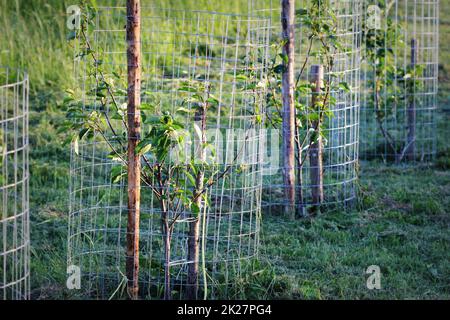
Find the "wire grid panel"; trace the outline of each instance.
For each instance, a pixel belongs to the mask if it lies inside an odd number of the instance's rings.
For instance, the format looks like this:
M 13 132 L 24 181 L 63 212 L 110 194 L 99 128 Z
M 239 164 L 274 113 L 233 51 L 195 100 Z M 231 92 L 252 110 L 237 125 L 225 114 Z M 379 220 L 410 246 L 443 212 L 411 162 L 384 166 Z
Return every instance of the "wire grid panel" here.
M 259 84 L 265 77 L 269 34 L 269 21 L 247 16 L 201 12 L 192 12 L 143 7 L 141 16 L 142 32 L 142 114 L 149 108 L 154 108 L 143 117 L 143 134 L 150 128 L 153 114 L 169 113 L 192 134 L 191 144 L 171 155 L 171 160 L 191 154 L 195 156 L 199 138 L 191 127 L 200 120 L 190 99 L 195 94 L 179 91 L 186 84 L 203 86 L 218 103 L 208 111 L 205 120 L 211 152 L 207 154 L 211 164 L 204 176 L 214 172 L 227 173 L 207 189 L 206 194 L 209 203 L 200 214 L 201 245 L 200 256 L 201 273 L 200 286 L 201 295 L 210 298 L 237 297 L 240 289 L 237 279 L 258 252 L 260 224 L 262 179 L 260 141 L 265 88 Z M 120 284 L 124 284 L 125 251 L 127 206 L 126 182 L 111 183 L 111 169 L 118 164 L 109 158 L 110 148 L 98 136 L 72 147 L 71 166 L 71 188 L 68 251 L 68 264 L 81 267 L 83 288 L 87 289 L 89 295 L 100 299 L 120 296 Z M 141 190 L 140 295 L 147 298 L 162 298 L 165 278 L 164 235 L 161 228 L 162 208 L 150 187 L 143 185 Z M 111 77 L 113 72 L 126 79 L 125 8 L 105 8 L 98 9 L 94 31 L 90 29 L 91 45 L 101 53 L 104 76 Z M 187 287 L 188 251 L 189 228 L 193 218 L 189 210 L 178 210 L 175 206 L 167 209 L 171 220 L 178 214 L 171 243 L 170 275 L 173 298 L 183 298 Z M 77 68 L 84 110 L 100 110 L 100 103 L 88 93 L 95 87 L 85 59 L 80 59 Z M 113 122 L 117 133 L 105 132 L 117 149 L 121 145 L 114 140 L 125 131 L 120 122 Z M 119 105 L 126 102 L 126 93 L 116 97 Z M 187 109 L 180 117 L 176 111 L 182 107 Z M 147 154 L 150 162 L 153 155 Z
M 0 299 L 7 300 L 16 300 L 29 299 L 30 295 L 29 260 L 30 256 L 29 219 L 29 178 L 28 145 L 28 76 L 20 71 L 2 67 L 0 73 L 1 84 L 0 89 L 0 228 L 1 245 L 0 250 Z
M 360 71 L 363 4 L 361 0 L 349 0 L 339 1 L 327 0 L 321 1 L 304 0 L 295 2 L 296 12 L 295 47 L 295 78 L 300 80 L 297 85 L 301 86 L 310 82 L 311 76 L 310 72 L 313 65 L 322 65 L 324 69 L 324 81 L 330 89 L 328 102 L 329 115 L 325 117 L 322 128 L 323 142 L 323 183 L 323 198 L 320 202 L 312 195 L 317 186 L 311 176 L 311 171 L 317 169 L 310 161 L 311 148 L 308 143 L 296 144 L 296 176 L 297 194 L 296 206 L 305 209 L 322 205 L 329 208 L 346 206 L 352 203 L 356 196 L 359 130 L 360 88 Z M 311 31 L 304 19 L 309 17 L 313 6 L 328 7 L 328 11 L 323 11 L 324 16 L 318 16 L 316 20 L 333 21 L 334 31 L 333 38 L 324 40 L 340 42 L 340 47 L 329 55 L 333 62 L 333 67 L 327 67 L 320 55 L 323 45 L 316 37 L 311 41 L 310 37 Z M 282 177 L 282 169 L 265 173 L 265 185 L 263 199 L 266 206 L 277 212 L 285 206 L 285 186 Z M 281 38 L 281 6 L 279 1 L 269 0 L 253 0 L 250 4 L 252 13 L 268 16 L 272 21 L 272 43 L 279 43 Z M 297 109 L 297 117 L 301 116 L 303 125 L 299 127 L 298 142 L 310 141 L 310 132 L 316 128 L 306 119 L 314 117 L 315 111 L 308 108 L 301 110 Z M 311 106 L 312 93 L 300 93 L 297 101 L 304 106 Z M 280 153 L 280 165 L 284 155 Z
M 378 159 L 391 162 L 425 162 L 432 161 L 436 154 L 436 124 L 438 77 L 439 31 L 439 0 L 396 0 L 391 2 L 366 0 L 363 71 L 364 90 L 361 114 L 361 142 L 360 147 L 361 159 L 366 160 Z

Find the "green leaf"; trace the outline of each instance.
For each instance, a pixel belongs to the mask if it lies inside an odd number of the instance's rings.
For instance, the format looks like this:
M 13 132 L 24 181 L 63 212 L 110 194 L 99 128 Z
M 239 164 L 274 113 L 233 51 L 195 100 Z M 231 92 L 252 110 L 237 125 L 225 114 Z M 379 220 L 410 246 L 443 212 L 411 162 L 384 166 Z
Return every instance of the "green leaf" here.
M 405 80 L 413 78 L 411 77 L 413 76 L 409 73 L 405 74 L 403 78 Z
M 298 86 L 296 89 L 299 93 L 304 94 L 310 94 L 312 89 L 315 86 L 313 85 L 312 85 L 308 83 L 309 84 L 303 84 Z
M 116 166 L 111 169 L 111 181 L 112 183 L 116 183 L 120 181 L 127 173 L 127 172 L 123 170 L 123 166 Z
M 141 112 L 141 122 L 144 123 L 146 122 L 147 118 L 147 116 L 145 112 Z
M 122 161 L 122 160 L 119 154 L 114 151 L 112 151 L 107 157 L 107 158 L 112 160 L 113 161 Z
M 154 111 L 155 110 L 155 106 L 151 104 L 147 103 L 141 103 L 140 108 L 142 110 L 150 111 Z
M 96 95 L 98 96 L 96 97 L 105 98 L 106 98 L 105 92 L 104 94 L 103 91 L 97 91 Z
M 187 108 L 182 107 L 178 108 L 176 112 L 179 113 L 189 113 L 187 114 L 194 112 L 193 110 L 189 110 L 188 108 Z
M 279 56 L 284 64 L 285 65 L 287 65 L 289 61 L 289 58 L 287 54 L 282 53 L 280 54 L 279 55 Z
M 307 114 L 307 118 L 311 121 L 318 121 L 319 119 L 319 114 L 317 113 L 312 113 L 308 115 Z
M 280 64 L 281 65 L 276 65 L 278 66 L 274 67 L 274 71 L 276 74 L 280 74 L 285 72 L 286 71 L 286 67 L 284 65 Z
M 198 171 L 196 166 L 192 163 L 189 164 L 189 165 L 194 175 L 197 175 Z
M 124 103 L 118 106 L 118 111 L 117 109 L 118 114 L 122 117 L 124 117 L 127 111 L 128 105 L 127 103 Z
M 178 90 L 182 92 L 188 92 L 197 93 L 197 89 L 193 87 L 189 86 L 183 86 L 178 89 Z
M 209 97 L 207 100 L 207 102 L 211 105 L 217 106 L 219 104 L 219 100 L 217 98 L 213 97 Z
M 339 84 L 339 88 L 345 92 L 348 93 L 352 90 L 351 89 L 348 83 L 344 82 L 342 82 Z
M 139 155 L 143 155 L 150 151 L 152 147 L 152 146 L 151 142 L 147 139 L 144 140 L 138 143 L 137 148 L 136 146 L 135 154 Z
M 196 203 L 192 203 L 191 208 L 192 213 L 197 217 L 199 216 L 200 212 L 200 208 Z
M 66 96 L 63 101 L 64 106 L 65 105 L 68 105 L 69 103 L 74 101 L 73 97 L 71 96 Z
M 78 136 L 79 140 L 83 140 L 84 137 L 89 133 L 90 129 L 91 128 L 85 128 L 80 131 Z
M 201 128 L 196 124 L 194 124 L 194 130 L 199 140 L 201 140 L 203 136 L 203 134 Z
M 248 79 L 248 77 L 246 75 L 242 74 L 236 76 L 236 80 L 247 81 Z
M 196 184 L 196 180 L 193 175 L 186 171 L 185 170 L 185 174 L 186 176 L 189 180 L 194 187 Z
M 297 9 L 295 13 L 298 16 L 306 16 L 308 14 L 308 10 L 306 9 Z
M 74 151 L 76 155 L 79 155 L 79 140 L 78 142 L 79 137 L 78 136 L 75 136 L 74 140 L 73 138 L 73 145 Z

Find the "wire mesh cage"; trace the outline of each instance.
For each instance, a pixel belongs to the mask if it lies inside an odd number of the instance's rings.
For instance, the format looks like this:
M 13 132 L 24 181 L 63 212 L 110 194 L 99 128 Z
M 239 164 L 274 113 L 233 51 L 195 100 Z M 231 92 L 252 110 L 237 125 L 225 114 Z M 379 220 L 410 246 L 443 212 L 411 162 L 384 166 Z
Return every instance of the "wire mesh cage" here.
M 316 210 L 321 207 L 330 209 L 350 205 L 356 196 L 356 187 L 358 155 L 360 91 L 360 70 L 363 6 L 362 0 L 353 0 L 335 1 L 331 0 L 315 1 L 295 1 L 295 101 L 296 115 L 295 150 L 296 180 L 296 207 L 301 215 L 307 214 L 307 210 Z M 283 168 L 265 172 L 264 204 L 276 213 L 286 206 L 286 184 L 282 177 Z M 272 21 L 272 42 L 277 46 L 281 41 L 281 9 L 280 1 L 254 0 L 250 3 L 252 12 L 270 17 Z M 282 115 L 281 106 L 274 100 L 268 102 L 268 125 L 280 129 L 280 121 L 276 122 Z M 277 81 L 272 96 L 281 95 L 280 80 Z M 281 60 L 279 57 L 272 60 L 275 74 Z M 281 151 L 279 163 L 283 163 L 284 155 Z M 279 52 L 272 52 L 272 56 L 276 57 Z
M 439 25 L 439 0 L 393 0 L 391 1 L 366 1 L 364 36 L 365 46 L 363 64 L 363 79 L 365 83 L 361 113 L 361 143 L 360 147 L 361 159 L 368 160 L 378 159 L 387 162 L 398 163 L 405 162 L 412 163 L 432 161 L 436 153 L 436 118 L 438 85 Z
M 29 224 L 29 193 L 28 130 L 28 76 L 23 72 L 5 67 L 1 67 L 0 72 L 0 200 L 0 238 L 2 242 L 0 249 L 0 299 L 7 300 L 16 300 L 29 299 L 30 292 L 29 263 L 30 251 Z
M 261 83 L 265 76 L 269 34 L 269 20 L 255 17 L 216 13 L 169 10 L 151 7 L 141 7 L 142 48 L 142 141 L 148 141 L 160 129 L 167 132 L 168 125 L 176 129 L 168 140 L 171 147 L 164 161 L 172 169 L 167 172 L 155 165 L 161 155 L 151 145 L 144 145 L 142 153 L 143 181 L 141 190 L 140 243 L 140 295 L 144 298 L 186 298 L 190 287 L 189 272 L 194 264 L 199 270 L 199 297 L 213 298 L 239 297 L 239 275 L 249 267 L 251 259 L 257 255 L 260 225 L 262 177 L 262 159 L 259 145 L 264 107 L 265 88 Z M 126 8 L 102 7 L 95 12 L 94 24 L 86 32 L 88 44 L 78 40 L 76 45 L 77 75 L 81 86 L 75 91 L 72 109 L 88 115 L 89 121 L 96 117 L 101 118 L 103 132 L 83 130 L 72 145 L 68 264 L 81 267 L 83 290 L 93 298 L 120 298 L 126 280 L 124 275 L 127 207 L 127 184 L 121 177 L 127 172 L 121 157 L 126 129 L 122 116 L 126 109 L 126 46 L 124 24 L 126 20 Z M 191 242 L 193 229 L 197 229 L 199 237 L 197 256 L 192 256 Z M 195 197 L 199 181 L 204 185 L 200 202 Z M 90 54 L 96 56 L 93 66 L 88 62 Z M 159 174 L 176 177 L 160 179 Z M 99 81 L 109 85 L 99 87 Z M 111 157 L 111 149 L 118 151 Z M 109 91 L 114 91 L 114 101 Z M 166 230 L 173 226 L 171 233 Z

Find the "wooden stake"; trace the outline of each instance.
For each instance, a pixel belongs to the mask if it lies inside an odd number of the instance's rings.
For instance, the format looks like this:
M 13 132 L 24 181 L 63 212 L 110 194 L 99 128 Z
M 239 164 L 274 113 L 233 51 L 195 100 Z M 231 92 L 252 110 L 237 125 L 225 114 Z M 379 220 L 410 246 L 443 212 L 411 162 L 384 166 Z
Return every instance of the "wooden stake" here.
M 408 125 L 407 146 L 406 144 L 407 149 L 406 153 L 408 160 L 413 161 L 415 160 L 416 146 L 415 139 L 416 141 L 416 103 L 415 99 L 414 92 L 409 92 L 410 98 L 411 99 L 408 108 L 407 117 Z M 418 58 L 418 42 L 414 37 L 411 41 L 411 66 L 413 70 L 417 64 Z M 414 70 L 414 74 L 412 76 L 412 81 L 416 81 L 415 80 L 416 75 Z
M 282 75 L 283 125 L 282 124 L 284 165 L 284 181 L 286 188 L 286 200 L 287 198 L 286 212 L 291 218 L 295 218 L 295 116 L 294 93 L 294 76 L 295 54 L 294 40 L 295 20 L 295 0 L 282 0 L 282 24 L 284 45 L 283 46 L 283 55 L 288 59 L 284 63 L 285 69 Z
M 320 119 L 312 122 L 313 128 L 316 128 L 316 132 L 312 138 L 310 152 L 309 151 L 310 159 L 310 174 L 312 193 L 312 201 L 315 206 L 320 205 L 323 201 L 324 196 L 323 189 L 323 143 L 320 134 Z M 324 73 L 324 69 L 322 65 L 312 65 L 310 75 L 311 81 L 315 86 L 312 97 L 312 102 L 313 110 L 315 110 L 319 113 L 319 109 L 316 105 L 323 86 Z
M 128 281 L 127 290 L 130 298 L 134 300 L 138 298 L 139 284 L 138 285 L 139 263 L 139 233 L 140 211 L 140 176 L 141 172 L 140 157 L 135 151 L 140 138 L 140 99 L 141 77 L 140 11 L 140 0 L 127 0 L 127 40 L 128 46 L 127 50 L 128 70 L 128 143 L 128 212 L 127 235 L 126 266 L 126 273 Z

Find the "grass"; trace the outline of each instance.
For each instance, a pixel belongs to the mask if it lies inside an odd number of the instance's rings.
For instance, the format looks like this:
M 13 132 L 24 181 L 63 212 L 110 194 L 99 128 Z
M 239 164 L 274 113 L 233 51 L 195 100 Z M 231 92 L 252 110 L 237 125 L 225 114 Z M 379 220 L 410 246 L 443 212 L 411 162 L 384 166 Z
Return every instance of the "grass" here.
M 253 263 L 248 273 L 237 279 L 240 289 L 235 298 L 323 299 L 450 299 L 450 264 L 449 260 L 450 238 L 448 231 L 450 224 L 450 214 L 447 209 L 450 205 L 450 173 L 446 164 L 450 159 L 447 155 L 439 158 L 436 166 L 417 168 L 388 167 L 375 163 L 362 172 L 360 199 L 356 209 L 348 213 L 336 212 L 309 219 L 294 222 L 275 216 L 264 216 L 260 261 Z M 62 202 L 60 206 L 54 204 L 40 205 L 40 212 L 33 220 L 33 297 L 38 299 L 73 298 L 73 293 L 65 290 L 65 251 L 66 221 L 64 206 Z M 376 264 L 380 266 L 382 274 L 382 289 L 371 291 L 366 288 L 366 267 Z M 54 193 L 43 188 L 44 195 Z M 54 190 L 53 186 L 47 188 Z
M 417 168 L 385 166 L 374 162 L 363 164 L 359 203 L 352 212 L 335 212 L 309 219 L 292 222 L 277 216 L 264 215 L 261 253 L 259 261 L 251 262 L 246 273 L 234 283 L 240 288 L 234 298 L 335 299 L 450 299 L 450 237 L 448 232 L 450 225 L 450 151 L 447 140 L 449 115 L 450 77 L 450 2 L 441 1 L 440 102 L 441 109 L 438 133 L 438 157 L 434 166 Z M 66 42 L 65 8 L 74 1 L 49 0 L 0 0 L 0 25 L 2 32 L 0 39 L 0 65 L 25 68 L 29 71 L 31 83 L 31 104 L 32 112 L 30 120 L 31 164 L 32 298 L 37 299 L 65 299 L 82 297 L 65 289 L 69 164 L 69 150 L 60 143 L 62 139 L 57 131 L 62 119 L 60 105 L 65 89 L 72 86 L 71 49 Z M 216 2 L 209 0 L 170 1 L 163 2 L 168 7 L 175 4 L 181 9 L 200 8 L 227 11 L 235 2 L 220 1 L 220 8 L 213 7 Z M 380 265 L 382 290 L 371 291 L 366 288 L 366 268 L 373 264 Z
M 360 202 L 357 209 L 349 213 L 337 212 L 298 222 L 280 221 L 279 218 L 267 217 L 264 222 L 263 251 L 276 271 L 278 280 L 286 286 L 281 290 L 272 289 L 271 296 L 276 298 L 321 299 L 433 299 L 450 299 L 450 270 L 449 257 L 450 238 L 448 231 L 450 223 L 450 215 L 447 209 L 450 203 L 450 173 L 439 167 L 428 167 L 419 169 L 387 167 L 373 164 L 362 172 Z M 366 288 L 366 268 L 371 265 L 381 266 L 382 278 L 382 290 L 371 291 Z

